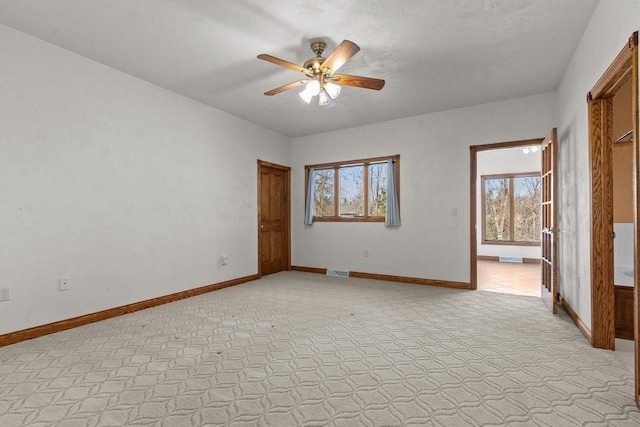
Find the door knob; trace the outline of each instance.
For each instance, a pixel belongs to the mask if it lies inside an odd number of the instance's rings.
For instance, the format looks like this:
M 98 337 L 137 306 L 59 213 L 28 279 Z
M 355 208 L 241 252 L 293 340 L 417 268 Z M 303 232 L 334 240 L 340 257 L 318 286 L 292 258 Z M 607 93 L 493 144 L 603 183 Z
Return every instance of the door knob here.
M 264 226 L 262 223 L 260 227 L 262 230 L 264 227 Z

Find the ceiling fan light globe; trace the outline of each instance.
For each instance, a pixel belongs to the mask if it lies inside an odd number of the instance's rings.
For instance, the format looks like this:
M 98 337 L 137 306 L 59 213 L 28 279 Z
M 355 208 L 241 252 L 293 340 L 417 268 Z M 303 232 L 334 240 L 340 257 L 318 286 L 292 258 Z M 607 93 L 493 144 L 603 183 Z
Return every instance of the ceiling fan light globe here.
M 311 100 L 314 95 L 307 89 L 309 88 L 305 88 L 304 90 L 299 93 L 299 95 L 306 103 L 310 103 Z
M 337 104 L 335 100 L 331 99 L 331 100 L 328 104 L 324 105 L 323 104 L 323 108 L 332 108 L 336 106 Z
M 324 90 L 324 89 L 320 91 L 319 96 L 319 100 L 318 105 L 322 106 L 326 106 L 330 104 L 332 100 L 332 99 L 329 95 L 326 90 Z
M 530 149 L 532 153 L 534 153 L 538 151 L 539 149 L 539 147 L 537 146 L 532 146 Z
M 523 149 L 522 147 L 522 151 L 524 154 L 528 154 L 530 151 L 529 147 L 524 147 Z
M 341 87 L 338 85 L 331 82 L 326 82 L 324 88 L 325 90 L 332 99 L 336 99 L 337 98 L 341 91 Z
M 314 79 L 307 83 L 305 91 L 306 90 L 308 90 L 311 94 L 311 96 L 315 96 L 319 94 L 321 89 L 320 86 L 320 82 L 316 79 Z

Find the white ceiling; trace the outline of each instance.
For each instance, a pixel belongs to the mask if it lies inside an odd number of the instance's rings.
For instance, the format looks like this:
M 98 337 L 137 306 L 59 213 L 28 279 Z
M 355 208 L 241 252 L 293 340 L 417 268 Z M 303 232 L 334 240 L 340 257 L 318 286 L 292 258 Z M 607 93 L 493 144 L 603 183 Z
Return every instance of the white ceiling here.
M 99 62 L 288 136 L 293 137 L 506 99 L 555 91 L 598 0 L 232 0 L 0 0 L 0 23 L 24 32 Z M 386 79 L 386 85 L 380 92 L 344 86 L 335 108 L 325 109 L 313 104 L 307 105 L 297 96 L 298 88 L 269 98 L 262 93 L 301 78 L 303 74 L 256 59 L 257 54 L 266 53 L 300 65 L 312 54 L 308 41 L 320 38 L 329 42 L 326 56 L 345 38 L 361 46 L 361 51 L 340 69 L 341 73 Z

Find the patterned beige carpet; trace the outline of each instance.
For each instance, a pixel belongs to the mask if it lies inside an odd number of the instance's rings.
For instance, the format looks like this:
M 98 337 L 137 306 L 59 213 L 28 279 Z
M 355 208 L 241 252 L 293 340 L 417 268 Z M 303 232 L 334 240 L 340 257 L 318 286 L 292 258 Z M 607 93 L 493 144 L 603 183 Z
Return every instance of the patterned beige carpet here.
M 565 314 L 551 316 L 539 298 L 457 290 L 357 279 L 331 278 L 313 274 L 285 272 L 253 282 L 0 349 L 0 426 L 189 426 L 212 425 L 255 426 L 468 426 L 640 426 L 640 412 L 633 401 L 632 376 L 612 351 L 593 350 Z

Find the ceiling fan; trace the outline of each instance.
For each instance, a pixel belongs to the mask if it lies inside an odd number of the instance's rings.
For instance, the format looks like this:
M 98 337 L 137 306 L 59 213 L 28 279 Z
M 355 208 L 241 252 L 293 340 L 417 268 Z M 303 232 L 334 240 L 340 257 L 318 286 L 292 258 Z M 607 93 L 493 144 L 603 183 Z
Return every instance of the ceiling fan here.
M 315 95 L 319 96 L 319 105 L 329 109 L 336 105 L 335 98 L 339 95 L 342 85 L 378 90 L 384 88 L 385 80 L 341 74 L 335 72 L 360 50 L 359 46 L 348 40 L 344 40 L 327 58 L 321 57 L 328 45 L 322 41 L 315 41 L 311 43 L 311 50 L 317 55 L 306 60 L 303 67 L 267 54 L 259 54 L 257 58 L 303 73 L 307 78 L 296 81 L 266 92 L 265 95 L 270 96 L 301 86 L 305 86 L 304 90 L 299 94 L 308 104 Z

